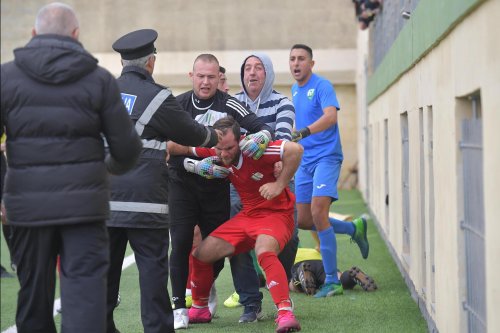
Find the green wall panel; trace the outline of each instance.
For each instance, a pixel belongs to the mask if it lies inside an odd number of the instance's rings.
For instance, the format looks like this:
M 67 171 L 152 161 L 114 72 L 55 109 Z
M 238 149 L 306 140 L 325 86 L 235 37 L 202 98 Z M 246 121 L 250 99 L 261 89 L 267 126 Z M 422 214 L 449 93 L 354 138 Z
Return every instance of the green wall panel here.
M 487 0 L 421 0 L 409 20 L 382 61 L 373 74 L 368 80 L 367 87 L 367 100 L 369 104 L 385 91 L 434 47 L 464 18 L 479 5 Z

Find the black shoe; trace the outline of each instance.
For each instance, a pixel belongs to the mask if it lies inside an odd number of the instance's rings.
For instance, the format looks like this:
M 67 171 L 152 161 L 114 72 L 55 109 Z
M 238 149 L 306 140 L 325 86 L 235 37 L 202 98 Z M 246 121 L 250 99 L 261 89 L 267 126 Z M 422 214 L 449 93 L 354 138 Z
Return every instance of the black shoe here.
M 244 306 L 244 310 L 242 315 L 240 316 L 239 323 L 251 323 L 256 322 L 259 320 L 263 319 L 264 315 L 262 311 L 261 303 L 259 302 L 260 303 L 256 303 Z
M 313 295 L 316 293 L 319 286 L 317 285 L 314 274 L 312 271 L 311 266 L 308 262 L 305 261 L 300 263 L 297 269 L 297 273 L 301 287 L 302 291 L 308 295 Z
M 373 291 L 377 289 L 378 288 L 374 280 L 359 268 L 355 266 L 353 266 L 349 271 L 350 278 L 357 284 L 363 288 L 363 290 L 368 291 Z

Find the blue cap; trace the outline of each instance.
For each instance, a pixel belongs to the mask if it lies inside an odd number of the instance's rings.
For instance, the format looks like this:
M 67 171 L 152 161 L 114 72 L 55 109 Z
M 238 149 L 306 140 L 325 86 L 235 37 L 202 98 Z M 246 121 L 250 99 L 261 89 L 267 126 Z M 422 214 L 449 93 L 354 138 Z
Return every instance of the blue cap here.
M 125 60 L 131 60 L 140 58 L 152 53 L 156 53 L 156 50 L 154 46 L 154 43 L 158 36 L 158 34 L 155 30 L 151 29 L 141 29 L 129 33 L 121 37 L 113 43 L 112 48 L 117 52 L 121 54 L 121 58 Z

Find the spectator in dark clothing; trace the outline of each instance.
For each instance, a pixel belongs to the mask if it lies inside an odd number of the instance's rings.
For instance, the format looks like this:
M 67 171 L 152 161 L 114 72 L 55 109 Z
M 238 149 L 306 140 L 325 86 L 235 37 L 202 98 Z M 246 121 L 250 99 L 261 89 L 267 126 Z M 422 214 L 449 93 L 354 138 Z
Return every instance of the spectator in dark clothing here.
M 382 4 L 382 0 L 353 0 L 355 7 L 356 16 L 358 20 L 359 24 L 361 30 L 364 30 L 368 28 L 370 23 L 374 20 L 375 16 L 380 12 Z
M 31 41 L 24 47 L 14 50 L 14 61 L 1 65 L 1 114 L 0 135 L 6 130 L 6 149 L 9 167 L 6 175 L 4 202 L 12 232 L 12 253 L 20 285 L 17 304 L 16 323 L 18 332 L 56 332 L 53 314 L 55 287 L 56 257 L 60 255 L 61 264 L 60 281 L 63 312 L 61 332 L 104 332 L 106 324 L 106 281 L 109 264 L 108 236 L 105 221 L 109 215 L 109 202 L 108 173 L 117 174 L 124 173 L 134 166 L 141 150 L 142 144 L 122 102 L 116 81 L 110 73 L 97 65 L 97 60 L 88 53 L 78 41 L 79 23 L 72 8 L 62 3 L 51 3 L 41 8 L 37 15 Z M 104 139 L 109 147 L 109 155 L 105 155 Z
M 3 187 L 5 176 L 7 165 L 6 160 L 4 154 L 4 145 L 3 141 L 4 137 L 2 137 L 2 142 L 1 147 L 2 147 L 0 156 L 1 160 L 1 169 L 0 167 L 1 175 L 1 179 L 0 198 L 4 197 L 3 196 Z M 10 238 L 10 227 L 4 222 L 6 222 L 4 209 L 3 202 L 1 204 L 1 213 L 2 229 L 3 235 L 9 249 L 10 254 L 9 236 Z M 11 278 L 15 276 L 8 272 L 6 268 L 2 265 L 0 265 L 0 273 L 1 278 Z

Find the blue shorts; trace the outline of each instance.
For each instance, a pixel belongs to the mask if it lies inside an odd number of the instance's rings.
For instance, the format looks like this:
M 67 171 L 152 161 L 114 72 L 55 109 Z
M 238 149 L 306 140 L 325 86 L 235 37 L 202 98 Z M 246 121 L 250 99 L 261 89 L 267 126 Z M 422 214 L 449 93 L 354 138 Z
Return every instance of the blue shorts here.
M 313 197 L 324 196 L 328 196 L 332 198 L 332 202 L 338 200 L 337 184 L 341 168 L 342 161 L 334 158 L 326 158 L 324 157 L 314 163 L 306 165 L 300 165 L 295 175 L 295 187 L 296 203 L 311 203 Z

